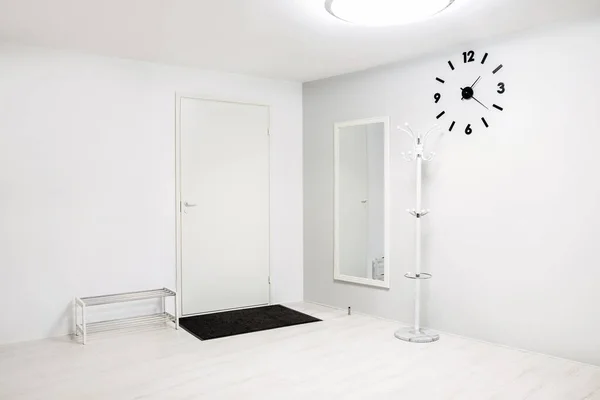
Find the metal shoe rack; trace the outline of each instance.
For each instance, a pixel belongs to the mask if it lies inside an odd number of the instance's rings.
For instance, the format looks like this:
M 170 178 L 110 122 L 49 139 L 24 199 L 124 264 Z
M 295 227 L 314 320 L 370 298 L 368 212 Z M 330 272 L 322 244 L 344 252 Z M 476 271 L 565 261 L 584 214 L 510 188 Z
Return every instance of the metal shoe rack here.
M 158 289 L 123 293 L 89 297 L 75 298 L 73 309 L 73 330 L 76 337 L 80 337 L 83 344 L 87 343 L 88 335 L 94 333 L 122 329 L 128 329 L 148 325 L 153 325 L 163 323 L 173 323 L 175 329 L 179 329 L 179 318 L 177 310 L 177 293 L 167 288 Z M 162 299 L 162 311 L 159 313 L 147 315 L 125 318 L 92 322 L 88 322 L 88 308 L 97 306 L 138 301 L 151 299 Z M 166 311 L 166 299 L 170 297 L 174 299 L 174 316 Z

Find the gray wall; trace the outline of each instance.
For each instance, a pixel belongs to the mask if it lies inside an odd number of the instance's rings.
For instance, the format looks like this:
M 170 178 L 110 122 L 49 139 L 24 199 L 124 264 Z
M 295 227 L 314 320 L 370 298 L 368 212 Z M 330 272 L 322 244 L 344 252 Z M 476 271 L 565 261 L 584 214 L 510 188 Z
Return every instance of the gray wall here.
M 392 127 L 408 121 L 417 129 L 426 129 L 436 122 L 435 116 L 442 108 L 449 112 L 440 122 L 446 129 L 453 118 L 458 127 L 430 143 L 439 156 L 425 168 L 424 206 L 433 210 L 424 220 L 424 270 L 433 273 L 434 279 L 425 284 L 424 324 L 445 331 L 600 365 L 600 212 L 597 207 L 600 198 L 599 159 L 600 141 L 600 20 L 510 38 L 504 42 L 478 46 L 472 50 L 490 53 L 479 89 L 483 102 L 502 104 L 506 110 L 487 113 L 479 104 L 461 102 L 458 86 L 471 84 L 481 69 L 478 61 L 469 72 L 463 67 L 461 54 L 467 47 L 435 58 L 304 84 L 304 280 L 305 300 L 342 307 L 352 306 L 355 310 L 406 322 L 412 321 L 412 284 L 402 276 L 412 269 L 414 256 L 413 219 L 403 210 L 414 205 L 414 165 L 403 162 L 399 153 L 411 145 L 405 135 L 392 130 L 391 201 L 391 290 L 382 290 L 333 281 L 333 124 L 337 121 L 384 115 L 392 116 Z M 495 85 L 500 80 L 506 83 L 507 93 L 496 98 Z M 443 88 L 444 102 L 434 105 L 433 94 Z M 468 137 L 463 133 L 466 122 L 474 122 L 474 134 Z M 436 83 L 435 76 L 444 76 L 455 89 Z M 489 71 L 502 62 L 504 69 L 493 78 Z M 453 76 L 446 63 L 451 57 L 458 69 Z M 491 127 L 485 130 L 479 118 L 485 115 Z

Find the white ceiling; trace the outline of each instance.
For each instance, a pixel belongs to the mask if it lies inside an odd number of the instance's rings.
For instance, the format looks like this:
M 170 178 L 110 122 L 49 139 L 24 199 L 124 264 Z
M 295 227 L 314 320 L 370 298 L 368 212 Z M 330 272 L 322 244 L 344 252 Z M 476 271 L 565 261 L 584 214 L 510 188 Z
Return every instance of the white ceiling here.
M 292 80 L 308 81 L 404 60 L 509 33 L 559 22 L 600 16 L 600 0 L 456 0 L 452 6 L 432 20 L 414 25 L 388 28 L 357 27 L 335 19 L 324 10 L 324 0 L 0 0 L 0 40 L 28 44 L 71 49 L 102 55 L 113 56 Z

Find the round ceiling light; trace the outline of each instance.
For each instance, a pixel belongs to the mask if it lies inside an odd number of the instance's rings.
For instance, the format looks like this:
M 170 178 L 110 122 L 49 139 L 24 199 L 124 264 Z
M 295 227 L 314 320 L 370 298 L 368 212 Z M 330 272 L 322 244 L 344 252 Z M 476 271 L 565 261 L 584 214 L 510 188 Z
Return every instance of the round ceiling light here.
M 328 12 L 334 16 L 344 21 L 361 25 L 374 26 L 380 26 L 401 25 L 424 20 L 437 14 L 449 7 L 455 0 L 326 0 L 325 5 Z

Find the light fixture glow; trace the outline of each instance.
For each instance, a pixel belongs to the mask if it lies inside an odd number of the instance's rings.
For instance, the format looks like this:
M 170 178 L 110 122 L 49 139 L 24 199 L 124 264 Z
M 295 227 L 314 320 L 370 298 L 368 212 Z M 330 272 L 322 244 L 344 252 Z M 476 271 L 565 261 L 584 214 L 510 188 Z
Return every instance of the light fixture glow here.
M 342 20 L 352 23 L 370 26 L 380 26 L 401 25 L 421 21 L 435 15 L 444 10 L 452 4 L 455 0 L 326 0 L 325 5 L 326 9 L 334 16 Z

